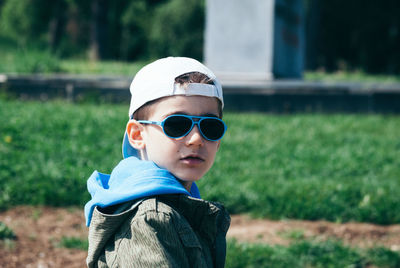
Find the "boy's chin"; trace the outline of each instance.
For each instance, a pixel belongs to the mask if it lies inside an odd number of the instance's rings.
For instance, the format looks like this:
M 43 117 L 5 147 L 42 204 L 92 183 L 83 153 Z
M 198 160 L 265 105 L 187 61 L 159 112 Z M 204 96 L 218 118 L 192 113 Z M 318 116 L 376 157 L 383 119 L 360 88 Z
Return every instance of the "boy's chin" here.
M 199 178 L 183 177 L 176 176 L 181 183 L 192 183 L 197 181 L 201 179 Z
M 198 181 L 206 174 L 208 170 L 207 171 L 201 170 L 196 169 L 198 170 L 192 169 L 194 170 L 189 170 L 185 169 L 187 170 L 175 170 L 174 172 L 170 172 L 184 185 Z
M 197 181 L 201 179 L 202 176 L 198 176 L 196 173 L 197 176 L 195 176 L 192 174 L 174 174 L 174 175 L 182 184 L 186 183 L 192 183 Z

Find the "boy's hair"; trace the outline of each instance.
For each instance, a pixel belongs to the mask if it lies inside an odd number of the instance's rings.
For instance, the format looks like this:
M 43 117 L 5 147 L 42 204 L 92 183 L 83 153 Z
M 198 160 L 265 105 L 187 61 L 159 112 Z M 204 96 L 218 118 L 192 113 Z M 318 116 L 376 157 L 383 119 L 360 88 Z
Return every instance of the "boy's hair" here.
M 175 83 L 180 84 L 180 86 L 186 87 L 188 84 L 193 83 L 208 84 L 212 85 L 214 84 L 213 80 L 206 75 L 202 73 L 198 72 L 189 72 L 191 73 L 186 73 L 179 76 L 175 78 Z M 154 104 L 166 97 L 150 101 L 146 103 L 138 109 L 136 110 L 132 116 L 133 119 L 138 120 L 148 120 L 151 115 L 153 111 L 152 106 L 153 108 Z M 222 103 L 218 100 L 218 115 L 221 119 L 222 117 Z

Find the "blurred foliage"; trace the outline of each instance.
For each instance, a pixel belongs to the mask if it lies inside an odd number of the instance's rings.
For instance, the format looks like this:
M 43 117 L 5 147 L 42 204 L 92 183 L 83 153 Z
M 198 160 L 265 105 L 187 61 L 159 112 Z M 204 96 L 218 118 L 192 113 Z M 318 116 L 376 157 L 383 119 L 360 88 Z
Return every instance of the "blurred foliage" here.
M 147 35 L 150 29 L 149 23 L 153 17 L 152 11 L 148 5 L 145 0 L 139 0 L 137 1 L 131 1 L 130 5 L 127 8 L 122 14 L 121 19 L 121 27 L 122 31 L 121 36 L 121 56 L 126 59 L 133 59 L 142 58 L 148 56 L 148 51 L 149 41 Z
M 140 0 L 130 1 L 122 0 L 110 1 L 104 0 L 108 7 L 105 20 L 107 27 L 100 29 L 107 34 L 107 53 L 104 58 L 119 60 L 147 60 L 169 55 L 177 55 L 193 57 L 198 59 L 202 59 L 204 22 L 204 0 L 198 1 L 192 0 L 188 1 L 180 0 Z M 2 35 L 14 39 L 19 46 L 26 46 L 33 43 L 43 45 L 61 57 L 87 57 L 93 29 L 93 9 L 91 5 L 95 0 L 89 1 L 67 0 L 52 1 L 48 0 L 2 0 L 0 4 L 0 27 Z
M 14 39 L 20 45 L 40 44 L 60 57 L 87 57 L 93 34 L 93 3 L 99 1 L 107 5 L 107 13 L 104 19 L 106 27 L 100 29 L 106 34 L 107 49 L 103 59 L 130 61 L 135 60 L 148 60 L 170 55 L 188 56 L 201 60 L 203 52 L 204 14 L 205 0 L 137 0 L 133 1 L 123 0 L 93 0 L 89 1 L 67 0 L 0 0 L 0 33 Z M 400 43 L 400 5 L 398 0 L 373 1 L 354 0 L 350 1 L 340 0 L 334 1 L 304 0 L 306 22 L 305 26 L 307 50 L 306 61 L 308 70 L 323 70 L 329 72 L 337 70 L 346 71 L 360 71 L 370 73 L 398 74 L 400 70 L 400 51 L 398 47 Z
M 53 1 L 41 0 L 9 0 L 4 2 L 1 11 L 1 31 L 5 34 L 13 38 L 23 44 L 34 41 L 37 42 L 44 38 L 44 34 L 46 33 L 50 16 Z M 48 8 L 43 8 L 45 6 Z
M 0 221 L 0 240 L 13 239 L 13 240 L 17 238 L 15 234 L 12 229 L 10 229 L 7 225 Z
M 57 56 L 52 55 L 50 51 L 44 47 L 39 45 L 28 45 L 29 49 L 24 45 L 18 45 L 13 39 L 7 38 L 0 36 L 0 59 L 2 63 L 0 66 L 0 73 L 52 73 L 61 71 L 62 68 L 60 60 Z
M 305 0 L 306 5 L 307 27 L 306 29 L 308 46 L 307 51 L 308 69 L 322 68 L 328 71 L 341 70 L 356 70 L 360 69 L 369 73 L 375 73 L 400 74 L 400 51 L 399 47 L 400 43 L 400 2 L 396 0 L 375 1 L 355 0 L 350 1 L 342 0 L 329 1 L 317 0 Z
M 179 56 L 186 56 L 201 59 L 203 52 L 203 34 L 205 10 L 204 1 L 192 0 L 171 0 L 157 7 L 154 14 L 154 21 L 150 33 L 150 53 L 152 57 Z

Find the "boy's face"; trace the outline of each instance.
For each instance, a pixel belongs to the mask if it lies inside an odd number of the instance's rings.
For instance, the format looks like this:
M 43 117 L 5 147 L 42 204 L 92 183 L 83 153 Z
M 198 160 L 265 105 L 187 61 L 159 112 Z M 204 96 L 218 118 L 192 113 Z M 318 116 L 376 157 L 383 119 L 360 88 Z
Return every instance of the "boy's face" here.
M 176 139 L 170 138 L 165 135 L 161 127 L 156 125 L 142 125 L 141 132 L 141 137 L 143 140 L 144 147 L 143 151 L 145 159 L 153 161 L 159 166 L 168 170 L 182 181 L 185 187 L 190 189 L 191 183 L 201 178 L 211 167 L 220 144 L 220 141 L 209 141 L 203 138 L 199 131 L 198 127 L 194 126 L 190 133 L 183 137 Z M 215 98 L 202 96 L 178 96 L 165 97 L 151 106 L 152 112 L 148 120 L 155 121 L 161 121 L 171 114 L 183 114 L 197 116 L 213 116 L 218 117 L 218 102 Z

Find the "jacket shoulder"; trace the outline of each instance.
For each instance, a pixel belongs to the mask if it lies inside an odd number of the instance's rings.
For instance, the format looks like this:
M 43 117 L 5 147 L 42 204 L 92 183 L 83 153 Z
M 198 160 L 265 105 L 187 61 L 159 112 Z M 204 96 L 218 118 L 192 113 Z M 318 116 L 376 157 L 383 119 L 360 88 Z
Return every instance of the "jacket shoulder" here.
M 202 263 L 201 267 L 206 267 L 205 258 L 202 251 L 202 244 L 188 222 L 183 215 L 182 215 L 169 204 L 164 202 L 157 197 L 153 197 L 143 200 L 137 208 L 137 211 L 130 216 L 116 233 L 114 237 L 114 242 L 109 244 L 109 246 L 106 250 L 106 255 L 110 253 L 109 259 L 115 257 L 115 262 L 123 267 L 133 260 L 144 267 L 152 266 L 157 267 L 192 267 L 191 262 Z

